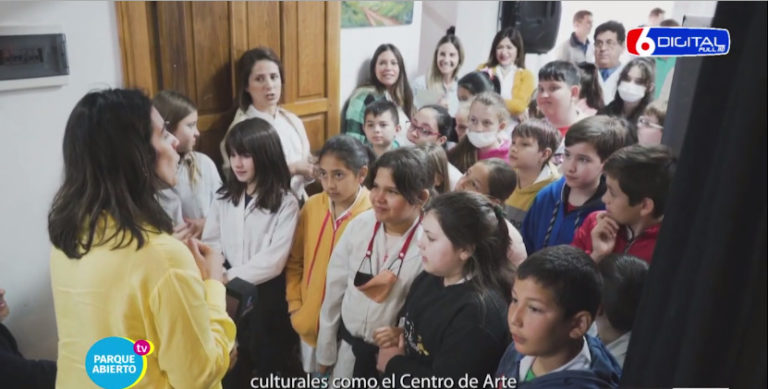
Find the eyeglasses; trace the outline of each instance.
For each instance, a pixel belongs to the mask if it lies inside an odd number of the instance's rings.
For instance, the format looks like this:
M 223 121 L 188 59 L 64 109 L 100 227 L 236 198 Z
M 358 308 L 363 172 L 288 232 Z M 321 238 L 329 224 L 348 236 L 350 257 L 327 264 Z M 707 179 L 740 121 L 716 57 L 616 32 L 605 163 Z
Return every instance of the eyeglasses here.
M 651 122 L 649 118 L 645 116 L 640 116 L 638 119 L 638 125 L 641 126 L 645 127 L 649 127 L 661 130 L 664 128 L 660 125 L 656 123 Z
M 416 131 L 420 136 L 428 137 L 429 136 L 433 136 L 437 135 L 437 136 L 441 135 L 437 132 L 433 132 L 428 130 L 422 127 L 416 127 L 412 122 L 409 127 L 409 131 L 412 132 Z
M 618 42 L 613 40 L 609 40 L 605 41 L 596 41 L 594 44 L 595 48 L 599 49 L 604 47 L 606 48 L 610 48 L 614 47 L 618 45 Z

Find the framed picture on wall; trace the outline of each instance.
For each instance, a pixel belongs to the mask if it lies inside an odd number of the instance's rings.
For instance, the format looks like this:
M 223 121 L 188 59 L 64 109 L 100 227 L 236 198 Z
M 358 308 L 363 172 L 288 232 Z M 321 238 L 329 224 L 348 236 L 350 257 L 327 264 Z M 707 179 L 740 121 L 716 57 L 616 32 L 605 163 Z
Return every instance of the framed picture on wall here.
M 413 15 L 413 1 L 342 1 L 341 10 L 341 27 L 346 28 L 407 25 L 412 23 Z

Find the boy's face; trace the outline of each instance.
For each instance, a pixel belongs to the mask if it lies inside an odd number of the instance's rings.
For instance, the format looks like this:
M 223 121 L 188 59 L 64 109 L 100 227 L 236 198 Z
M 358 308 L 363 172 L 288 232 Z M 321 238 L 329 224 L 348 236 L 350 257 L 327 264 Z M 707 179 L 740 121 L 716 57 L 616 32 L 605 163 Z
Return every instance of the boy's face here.
M 364 130 L 367 139 L 372 145 L 382 147 L 389 147 L 399 129 L 399 125 L 395 124 L 390 111 L 387 111 L 377 116 L 370 114 L 366 115 L 365 119 Z
M 518 169 L 527 169 L 536 168 L 540 169 L 548 156 L 547 154 L 547 150 L 540 150 L 537 140 L 533 137 L 522 137 L 516 136 L 513 134 L 509 150 L 509 162 L 512 167 Z M 548 153 L 552 153 L 550 149 Z
M 659 123 L 658 118 L 654 115 L 646 114 L 638 118 L 637 129 L 638 143 L 641 145 L 658 145 L 662 143 L 663 127 Z
M 545 80 L 540 80 L 538 86 L 538 90 L 536 100 L 538 108 L 541 112 L 550 122 L 557 123 L 561 122 L 578 99 L 579 91 L 579 86 L 569 86 L 565 81 Z
M 596 187 L 602 173 L 603 164 L 595 148 L 590 144 L 585 142 L 581 142 L 565 147 L 564 158 L 561 169 L 566 179 L 566 183 L 570 188 L 583 190 Z
M 512 301 L 508 309 L 508 325 L 517 351 L 522 354 L 532 356 L 548 356 L 561 352 L 564 344 L 571 340 L 570 334 L 573 330 L 565 318 L 563 308 L 558 305 L 553 292 L 536 281 L 531 277 L 524 279 L 516 279 L 512 291 Z
M 605 204 L 606 208 L 606 214 L 621 225 L 633 225 L 640 221 L 642 217 L 642 201 L 634 205 L 630 205 L 628 196 L 621 190 L 618 180 L 606 174 L 606 185 L 607 189 L 605 194 L 603 195 L 602 200 Z

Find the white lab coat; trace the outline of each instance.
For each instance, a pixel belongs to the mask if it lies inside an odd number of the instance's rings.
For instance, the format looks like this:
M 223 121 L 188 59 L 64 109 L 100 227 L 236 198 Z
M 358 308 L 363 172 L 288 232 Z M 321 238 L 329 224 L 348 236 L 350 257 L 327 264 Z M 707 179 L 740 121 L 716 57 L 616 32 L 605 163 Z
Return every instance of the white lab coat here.
M 598 79 L 602 90 L 604 103 L 606 106 L 614 100 L 617 89 L 619 83 L 620 75 L 623 69 L 627 62 L 620 62 L 619 67 L 604 81 L 598 71 Z
M 354 277 L 364 257 L 376 223 L 374 211 L 369 209 L 351 220 L 332 253 L 327 272 L 326 293 L 321 310 L 318 339 L 316 351 L 317 363 L 324 365 L 334 365 L 333 377 L 352 377 L 355 359 L 350 345 L 344 341 L 337 341 L 337 334 L 342 317 L 346 327 L 353 336 L 364 338 L 367 342 L 374 344 L 373 331 L 380 327 L 397 325 L 396 318 L 404 302 L 413 280 L 422 270 L 422 263 L 418 248 L 418 241 L 422 234 L 421 223 L 410 228 L 417 228 L 404 258 L 398 280 L 393 286 L 386 301 L 380 304 L 368 298 L 353 285 Z M 386 252 L 383 226 L 376 234 L 371 257 L 371 264 L 374 275 L 394 262 L 406 236 L 410 231 L 406 232 L 397 247 L 397 252 L 391 254 L 383 266 L 379 262 Z M 361 270 L 367 273 L 368 267 L 366 263 Z
M 184 161 L 178 165 L 176 187 L 161 190 L 159 198 L 164 209 L 174 221 L 174 227 L 182 222 L 184 218 L 198 219 L 206 217 L 212 203 L 216 196 L 216 191 L 222 186 L 222 181 L 213 161 L 205 154 L 194 151 L 192 153 L 196 163 L 196 182 L 193 188 L 189 175 L 189 167 Z
M 230 200 L 216 199 L 212 205 L 203 231 L 202 242 L 223 254 L 232 267 L 227 272 L 227 278 L 231 280 L 237 277 L 255 285 L 268 281 L 281 274 L 287 261 L 299 215 L 298 201 L 292 193 L 286 193 L 279 209 L 275 214 L 267 210 L 254 207 L 257 197 L 252 198 L 246 208 L 244 195 L 235 207 Z
M 302 121 L 294 114 L 280 107 L 277 108 L 276 115 L 273 117 L 256 109 L 252 104 L 244 113 L 241 109 L 238 109 L 233 121 L 230 125 L 224 138 L 220 144 L 220 148 L 223 159 L 223 170 L 226 172 L 230 171 L 229 160 L 226 150 L 226 136 L 233 126 L 245 120 L 258 117 L 270 123 L 277 131 L 285 156 L 287 165 L 301 161 L 308 161 L 311 154 L 310 146 L 306 131 Z M 301 175 L 294 175 L 291 180 L 291 190 L 300 198 L 306 198 L 305 186 L 313 180 L 307 179 Z

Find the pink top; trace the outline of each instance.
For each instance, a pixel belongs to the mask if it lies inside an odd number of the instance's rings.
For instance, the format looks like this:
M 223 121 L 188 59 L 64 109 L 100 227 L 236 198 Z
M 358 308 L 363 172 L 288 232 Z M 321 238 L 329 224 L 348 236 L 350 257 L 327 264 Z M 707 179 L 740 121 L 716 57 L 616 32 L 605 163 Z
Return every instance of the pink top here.
M 502 143 L 498 148 L 494 148 L 486 150 L 478 150 L 478 160 L 482 160 L 492 158 L 498 158 L 502 159 L 507 162 L 509 162 L 509 150 L 511 142 L 510 139 L 504 139 Z

